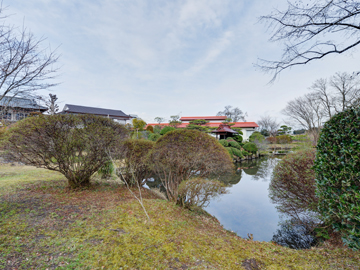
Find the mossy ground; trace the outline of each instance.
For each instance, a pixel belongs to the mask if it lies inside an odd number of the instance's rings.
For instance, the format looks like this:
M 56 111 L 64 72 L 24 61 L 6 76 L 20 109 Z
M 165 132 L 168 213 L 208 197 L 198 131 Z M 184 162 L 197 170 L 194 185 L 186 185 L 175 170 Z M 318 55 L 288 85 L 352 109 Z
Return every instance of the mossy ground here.
M 0 269 L 360 269 L 360 253 L 348 249 L 314 248 L 310 250 L 293 250 L 265 242 L 259 242 L 243 239 L 224 229 L 216 219 L 204 213 L 191 212 L 160 199 L 146 189 L 142 191 L 145 206 L 151 219 L 148 221 L 140 205 L 125 187 L 114 182 L 97 182 L 88 190 L 72 191 L 68 189 L 66 181 L 60 174 L 25 166 L 8 166 L 0 165 Z

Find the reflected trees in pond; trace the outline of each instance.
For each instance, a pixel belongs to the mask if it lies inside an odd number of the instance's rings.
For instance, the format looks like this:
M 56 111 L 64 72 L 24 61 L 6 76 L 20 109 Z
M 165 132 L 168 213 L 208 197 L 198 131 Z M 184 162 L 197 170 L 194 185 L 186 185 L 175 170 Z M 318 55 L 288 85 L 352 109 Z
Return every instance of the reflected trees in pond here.
M 308 249 L 317 244 L 318 242 L 314 232 L 315 231 L 308 229 L 314 225 L 309 224 L 305 225 L 303 224 L 299 224 L 297 220 L 293 219 L 282 223 L 277 231 L 273 236 L 272 241 L 282 246 L 288 247 L 294 249 Z
M 242 167 L 244 171 L 247 175 L 251 175 L 253 180 L 257 181 L 261 179 L 264 181 L 268 181 L 274 168 L 280 159 L 273 157 L 264 157 L 266 158 L 262 158 L 254 160 L 253 160 L 247 163 L 242 163 Z
M 278 210 L 291 218 L 291 221 L 281 225 L 281 229 L 274 235 L 273 241 L 283 245 L 295 248 L 309 248 L 314 240 L 312 235 L 315 228 L 322 224 L 317 211 L 318 199 L 315 194 L 316 185 L 315 184 L 315 173 L 313 169 L 315 156 L 315 152 L 312 148 L 292 153 L 287 155 L 275 166 L 269 188 L 269 196 L 272 202 L 277 205 Z M 293 243 L 300 242 L 297 244 Z

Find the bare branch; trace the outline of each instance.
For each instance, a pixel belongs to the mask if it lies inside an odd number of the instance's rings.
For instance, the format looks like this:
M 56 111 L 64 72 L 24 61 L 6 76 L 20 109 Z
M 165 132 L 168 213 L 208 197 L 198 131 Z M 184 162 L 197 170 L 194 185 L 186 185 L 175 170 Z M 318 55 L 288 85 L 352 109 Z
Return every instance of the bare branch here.
M 272 34 L 270 41 L 275 42 L 283 42 L 285 46 L 280 61 L 272 61 L 260 59 L 257 65 L 263 71 L 273 73 L 272 83 L 276 79 L 277 75 L 284 70 L 296 65 L 304 65 L 312 61 L 320 59 L 330 54 L 341 54 L 357 46 L 360 42 L 360 26 L 358 22 L 360 15 L 360 2 L 355 0 L 318 0 L 311 4 L 306 5 L 301 1 L 293 3 L 289 2 L 287 11 L 276 11 L 269 15 L 261 17 L 260 20 L 266 23 Z M 347 36 L 345 40 L 340 34 Z

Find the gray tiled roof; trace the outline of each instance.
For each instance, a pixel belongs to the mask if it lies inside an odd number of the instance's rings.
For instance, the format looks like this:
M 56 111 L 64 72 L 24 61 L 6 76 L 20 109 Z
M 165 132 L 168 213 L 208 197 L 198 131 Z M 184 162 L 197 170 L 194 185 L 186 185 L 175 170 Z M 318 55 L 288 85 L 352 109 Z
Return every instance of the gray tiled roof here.
M 66 104 L 65 105 L 63 111 L 60 113 L 71 113 L 90 114 L 101 115 L 103 116 L 116 117 L 129 119 L 133 117 L 126 114 L 120 110 L 116 110 L 100 108 L 83 106 L 78 105 Z
M 0 106 L 5 107 L 3 106 L 15 108 L 31 109 L 38 110 L 43 110 L 41 111 L 47 110 L 47 108 L 38 104 L 34 99 L 20 98 L 16 97 L 12 97 L 4 96 L 0 101 Z

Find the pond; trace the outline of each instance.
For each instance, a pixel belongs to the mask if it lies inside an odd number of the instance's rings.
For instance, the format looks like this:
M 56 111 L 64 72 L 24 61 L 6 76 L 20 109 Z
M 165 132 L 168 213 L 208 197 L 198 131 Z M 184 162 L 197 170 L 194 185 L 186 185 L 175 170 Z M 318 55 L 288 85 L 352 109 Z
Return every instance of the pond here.
M 270 183 L 272 171 L 279 160 L 279 158 L 264 157 L 262 158 L 244 162 L 237 164 L 237 170 L 236 174 L 227 178 L 221 180 L 228 184 L 228 188 L 229 194 L 223 195 L 217 199 L 212 200 L 205 209 L 209 213 L 217 218 L 226 229 L 233 231 L 243 238 L 247 238 L 248 234 L 252 234 L 254 240 L 261 241 L 270 241 L 277 230 L 280 219 L 280 213 L 276 210 L 276 205 L 271 202 L 268 195 L 268 188 Z

